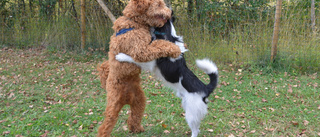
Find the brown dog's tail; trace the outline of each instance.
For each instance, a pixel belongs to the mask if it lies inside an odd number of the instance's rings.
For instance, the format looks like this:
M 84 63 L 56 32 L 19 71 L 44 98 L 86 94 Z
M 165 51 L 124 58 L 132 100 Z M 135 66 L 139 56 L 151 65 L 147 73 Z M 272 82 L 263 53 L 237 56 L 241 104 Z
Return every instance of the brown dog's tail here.
M 102 88 L 106 90 L 106 81 L 108 77 L 109 71 L 109 63 L 110 62 L 106 61 L 104 62 L 100 65 L 101 64 L 98 64 L 97 69 L 99 73 L 101 85 Z

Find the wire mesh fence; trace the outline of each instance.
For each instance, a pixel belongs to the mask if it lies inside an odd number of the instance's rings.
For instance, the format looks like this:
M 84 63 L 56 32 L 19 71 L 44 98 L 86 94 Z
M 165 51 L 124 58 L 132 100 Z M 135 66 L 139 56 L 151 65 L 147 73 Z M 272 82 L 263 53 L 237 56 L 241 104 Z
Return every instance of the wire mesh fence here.
M 175 12 L 176 22 L 174 23 L 179 35 L 183 35 L 185 43 L 188 45 L 189 51 L 186 55 L 188 60 L 207 57 L 217 62 L 222 63 L 235 64 L 243 66 L 250 65 L 257 65 L 266 66 L 270 64 L 271 46 L 273 31 L 276 0 L 257 1 L 255 0 L 165 0 Z M 7 47 L 22 48 L 41 47 L 52 48 L 56 50 L 86 50 L 107 53 L 110 36 L 113 34 L 112 23 L 108 17 L 101 8 L 97 1 L 93 0 L 85 0 L 86 40 L 84 49 L 81 48 L 81 22 L 80 1 L 70 0 L 2 0 L 0 3 L 0 47 Z M 283 0 L 280 26 L 279 41 L 276 59 L 273 66 L 287 69 L 294 68 L 295 70 L 312 71 L 319 71 L 320 65 L 320 52 L 319 17 L 320 0 L 314 0 L 314 9 L 315 15 L 313 27 L 311 15 L 312 0 L 294 0 L 296 1 Z M 104 1 L 115 17 L 119 17 L 128 0 L 104 0 Z

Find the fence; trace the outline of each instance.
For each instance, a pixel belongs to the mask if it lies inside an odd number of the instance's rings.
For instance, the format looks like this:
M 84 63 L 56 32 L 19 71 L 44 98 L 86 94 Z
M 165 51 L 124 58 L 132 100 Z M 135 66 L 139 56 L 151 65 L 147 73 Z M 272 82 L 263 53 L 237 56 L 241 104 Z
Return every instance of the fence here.
M 177 19 L 175 26 L 179 34 L 184 36 L 185 43 L 188 45 L 190 51 L 186 54 L 187 60 L 191 61 L 197 58 L 209 57 L 216 62 L 242 66 L 255 65 L 266 66 L 270 65 L 272 37 L 273 33 L 276 0 L 259 1 L 247 0 L 226 1 L 210 0 L 171 0 L 166 2 L 171 5 Z M 85 19 L 86 23 L 85 28 L 86 32 L 85 43 L 81 49 L 81 5 L 80 1 L 68 0 L 24 0 L 20 1 L 12 0 L 5 0 L 0 3 L 0 47 L 28 48 L 41 46 L 58 50 L 82 50 L 97 51 L 105 53 L 108 51 L 109 38 L 113 34 L 112 23 L 96 0 L 85 0 Z M 320 16 L 315 16 L 312 19 L 312 3 L 314 3 L 313 15 L 319 15 L 320 0 L 297 0 L 295 1 L 283 0 L 280 27 L 277 55 L 272 66 L 287 69 L 285 70 L 319 71 L 320 65 L 320 47 L 319 26 L 318 24 Z M 121 12 L 127 1 L 117 0 L 104 0 L 107 6 L 116 17 L 121 16 Z

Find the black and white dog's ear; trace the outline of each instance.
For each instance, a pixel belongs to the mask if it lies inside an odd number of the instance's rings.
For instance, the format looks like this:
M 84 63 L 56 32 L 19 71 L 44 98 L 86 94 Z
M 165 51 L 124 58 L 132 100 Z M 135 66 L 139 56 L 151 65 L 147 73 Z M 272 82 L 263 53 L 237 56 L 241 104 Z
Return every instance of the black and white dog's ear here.
M 173 24 L 175 20 L 176 20 L 174 14 L 173 10 L 172 9 L 171 19 L 170 19 Z
M 176 17 L 172 16 L 171 21 L 173 23 L 174 23 L 176 19 L 174 18 Z

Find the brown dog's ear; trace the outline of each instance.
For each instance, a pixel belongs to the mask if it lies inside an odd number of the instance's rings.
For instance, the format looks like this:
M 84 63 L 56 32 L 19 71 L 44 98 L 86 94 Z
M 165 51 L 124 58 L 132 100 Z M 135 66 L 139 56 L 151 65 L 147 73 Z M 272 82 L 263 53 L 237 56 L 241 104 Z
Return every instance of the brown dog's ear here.
M 151 1 L 149 0 L 131 0 L 132 5 L 130 5 L 135 7 L 133 8 L 137 11 L 135 12 L 141 13 L 145 13 L 145 11 L 149 8 L 150 4 Z

